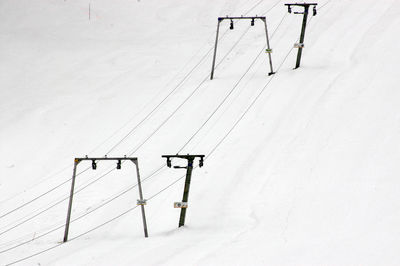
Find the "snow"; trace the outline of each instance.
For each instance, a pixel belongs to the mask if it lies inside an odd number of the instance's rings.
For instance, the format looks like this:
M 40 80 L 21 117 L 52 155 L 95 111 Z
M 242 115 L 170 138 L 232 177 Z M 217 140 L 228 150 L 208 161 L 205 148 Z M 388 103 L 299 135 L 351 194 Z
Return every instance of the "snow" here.
M 318 0 L 318 15 L 309 19 L 301 69 L 293 70 L 297 51 L 292 48 L 299 35 L 302 16 L 286 13 L 285 1 L 269 0 L 164 1 L 148 0 L 50 0 L 1 0 L 0 5 L 0 261 L 2 266 L 56 245 L 62 240 L 68 201 L 63 202 L 20 225 L 15 225 L 69 196 L 73 158 L 81 156 L 121 156 L 126 155 L 138 156 L 145 198 L 150 199 L 145 207 L 150 238 L 144 239 L 140 207 L 80 238 L 74 238 L 135 206 L 138 192 L 136 187 L 98 210 L 99 205 L 137 183 L 133 164 L 125 163 L 121 170 L 111 172 L 92 184 L 102 174 L 115 167 L 115 162 L 100 162 L 96 171 L 90 169 L 77 176 L 76 190 L 89 185 L 75 195 L 72 220 L 87 212 L 94 212 L 70 224 L 70 242 L 18 263 L 22 265 L 388 265 L 399 265 L 400 213 L 400 127 L 397 37 L 400 26 L 400 3 L 394 0 Z M 173 202 L 181 200 L 184 183 L 183 178 L 161 193 L 156 194 L 184 175 L 184 170 L 164 168 L 149 178 L 149 174 L 165 163 L 162 154 L 178 153 L 206 154 L 204 167 L 194 169 L 185 227 L 178 228 L 179 210 L 173 208 Z M 222 22 L 214 81 L 209 80 L 217 17 L 228 15 L 261 15 L 266 13 L 270 33 L 274 67 L 279 73 L 268 78 L 269 67 L 266 54 L 256 57 L 265 44 L 263 25 L 259 23 L 249 29 L 248 21 L 236 22 L 234 31 L 228 31 L 229 22 Z M 63 182 L 65 184 L 12 213 L 7 213 Z M 1 251 L 28 240 L 33 241 L 6 252 Z M 56 227 L 61 229 L 40 238 L 36 236 Z M 91 164 L 81 162 L 77 172 L 84 171 Z M 173 161 L 182 166 L 185 161 Z M 198 131 L 191 141 L 182 147 Z

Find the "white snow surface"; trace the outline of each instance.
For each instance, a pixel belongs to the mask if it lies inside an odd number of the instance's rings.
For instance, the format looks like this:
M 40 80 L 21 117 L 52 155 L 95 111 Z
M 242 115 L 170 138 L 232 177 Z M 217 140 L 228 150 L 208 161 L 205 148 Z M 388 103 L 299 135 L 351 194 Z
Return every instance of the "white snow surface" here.
M 39 265 L 400 265 L 400 116 L 399 63 L 400 4 L 399 0 L 318 0 L 318 15 L 309 19 L 301 68 L 293 70 L 297 52 L 292 47 L 299 37 L 302 15 L 288 14 L 283 0 L 168 0 L 0 0 L 0 217 L 0 264 Z M 135 206 L 138 195 L 137 187 L 70 225 L 70 242 L 59 245 L 63 237 L 68 201 L 63 201 L 43 213 L 39 213 L 69 196 L 73 158 L 85 156 L 128 156 L 138 156 L 145 198 L 150 199 L 145 207 L 150 238 L 144 238 L 140 209 L 136 208 L 119 218 L 80 237 L 75 238 Z M 91 182 L 114 167 L 116 162 L 99 162 L 96 172 L 90 169 L 77 176 L 76 190 L 86 187 L 74 196 L 72 219 L 88 212 L 136 183 L 134 164 L 128 163 L 95 182 Z M 193 172 L 185 227 L 178 228 L 179 210 L 173 208 L 173 202 L 182 200 L 184 181 L 181 177 L 186 171 L 165 167 L 149 179 L 151 173 L 166 162 L 160 155 L 178 153 L 203 154 L 207 156 L 203 168 L 196 168 Z M 264 28 L 259 20 L 251 29 L 248 21 L 237 21 L 233 31 L 228 31 L 229 21 L 221 23 L 215 80 L 208 80 L 218 15 L 263 15 L 267 18 L 276 75 L 268 77 L 269 68 L 266 53 L 257 56 L 265 44 Z M 90 166 L 90 161 L 78 165 L 78 173 Z M 52 247 L 56 247 L 23 261 L 18 260 Z M 66 183 L 34 201 L 30 201 L 62 183 Z M 44 237 L 37 237 L 56 227 L 60 228 Z M 174 160 L 174 165 L 184 165 L 185 161 Z M 25 245 L 1 252 L 29 240 Z M 178 85 L 169 98 L 164 98 Z

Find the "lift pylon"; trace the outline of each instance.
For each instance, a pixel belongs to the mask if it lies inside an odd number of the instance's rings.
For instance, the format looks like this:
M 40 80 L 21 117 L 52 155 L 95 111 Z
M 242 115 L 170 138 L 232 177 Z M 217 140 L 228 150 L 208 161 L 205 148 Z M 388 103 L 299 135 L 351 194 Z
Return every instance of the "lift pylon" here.
M 310 6 L 313 6 L 313 16 L 317 15 L 317 11 L 316 9 L 317 3 L 290 3 L 284 5 L 288 7 L 288 12 L 292 14 L 292 7 L 295 6 L 303 7 L 304 8 L 304 12 L 294 12 L 294 14 L 303 14 L 303 19 L 301 33 L 299 41 L 301 42 L 295 44 L 293 47 L 298 48 L 298 52 L 297 57 L 295 69 L 299 68 L 300 66 L 302 51 L 304 47 L 305 30 L 306 30 L 307 19 L 309 11 Z
M 234 25 L 233 21 L 236 20 L 251 20 L 251 26 L 254 26 L 255 20 L 262 20 L 264 24 L 266 36 L 266 45 L 267 47 L 266 52 L 268 55 L 269 59 L 270 71 L 268 75 L 276 74 L 273 70 L 272 59 L 272 55 L 271 57 L 272 50 L 270 46 L 269 38 L 268 34 L 268 30 L 265 16 L 252 16 L 246 17 L 242 16 L 238 17 L 231 17 L 227 16 L 225 17 L 218 17 L 218 20 L 216 36 L 214 52 L 211 72 L 210 79 L 213 80 L 214 76 L 216 58 L 218 42 L 220 24 L 225 20 L 230 20 L 230 29 L 232 30 L 234 29 Z
M 138 184 L 139 195 L 139 199 L 136 204 L 141 206 L 142 217 L 145 237 L 148 237 L 147 225 L 144 206 L 146 204 L 146 200 L 143 197 L 138 163 L 138 159 L 135 157 L 94 157 L 90 158 L 86 156 L 82 158 L 74 158 L 74 164 L 72 180 L 70 194 L 68 209 L 63 242 L 67 242 L 68 240 L 69 229 L 71 216 L 72 205 L 74 193 L 74 189 L 76 177 L 76 172 L 78 164 L 83 161 L 92 161 L 92 169 L 95 170 L 97 169 L 97 162 L 107 160 L 113 160 L 117 162 L 116 169 L 121 169 L 121 162 L 126 160 L 130 161 L 134 163 L 136 167 L 136 172 Z
M 193 167 L 193 163 L 196 158 L 199 158 L 199 167 L 202 167 L 204 163 L 204 159 L 205 155 L 180 155 L 176 154 L 178 155 L 163 155 L 162 157 L 167 159 L 167 166 L 171 168 L 172 164 L 171 159 L 174 158 L 186 159 L 187 161 L 187 166 L 174 166 L 175 169 L 187 169 L 187 170 L 184 189 L 182 202 L 176 203 L 174 206 L 177 208 L 181 208 L 181 210 L 179 222 L 179 227 L 184 226 L 188 199 L 191 179 Z

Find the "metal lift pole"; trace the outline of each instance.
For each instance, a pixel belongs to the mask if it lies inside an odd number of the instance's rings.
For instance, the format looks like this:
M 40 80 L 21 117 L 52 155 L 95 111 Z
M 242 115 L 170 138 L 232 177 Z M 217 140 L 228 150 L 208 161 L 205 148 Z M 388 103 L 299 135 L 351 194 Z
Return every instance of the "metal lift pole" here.
M 269 39 L 267 26 L 266 19 L 262 19 L 264 23 L 266 35 L 267 48 L 269 60 L 270 68 L 270 73 L 268 73 L 269 76 L 275 74 L 275 72 L 273 70 L 272 60 L 271 51 Z
M 182 202 L 183 202 L 187 203 L 188 201 L 190 185 L 193 167 L 193 164 L 194 158 L 188 158 L 187 172 L 186 175 L 184 190 Z M 179 227 L 184 226 L 185 221 L 186 211 L 187 208 L 182 208 L 181 210 L 179 223 Z
M 138 160 L 132 160 L 132 161 L 136 166 L 136 170 L 138 183 L 139 197 L 141 202 L 143 202 L 143 195 L 142 191 L 140 175 L 139 171 Z M 142 204 L 141 203 L 142 221 L 143 219 L 144 233 L 145 237 L 149 237 L 148 236 L 147 224 L 146 219 L 144 205 Z
M 70 195 L 69 204 L 68 209 L 66 222 L 64 236 L 63 242 L 67 242 L 68 240 L 69 227 L 70 223 L 71 214 L 72 204 L 74 192 L 75 181 L 76 177 L 76 173 L 77 165 L 79 164 L 80 160 L 76 158 L 74 161 L 74 166 L 72 179 Z
M 243 16 L 237 17 L 231 17 L 227 16 L 225 17 L 218 17 L 218 21 L 216 37 L 215 43 L 213 60 L 212 64 L 212 68 L 210 78 L 212 81 L 214 77 L 214 75 L 216 58 L 218 42 L 220 23 L 224 20 L 230 20 L 230 29 L 232 30 L 234 29 L 233 24 L 234 26 L 233 21 L 236 20 L 251 20 L 251 26 L 254 26 L 254 21 L 257 20 L 263 20 L 265 28 L 266 37 L 267 43 L 267 51 L 269 59 L 270 69 L 269 75 L 276 74 L 273 70 L 272 62 L 272 58 L 271 54 L 272 50 L 270 47 L 268 32 L 267 28 L 266 17 L 264 16 L 258 17 L 260 16 L 253 16 L 247 17 Z
M 87 157 L 75 158 L 74 161 L 74 166 L 72 180 L 67 216 L 63 241 L 64 243 L 68 241 L 68 236 L 71 217 L 71 213 L 74 193 L 74 189 L 76 177 L 76 173 L 78 164 L 82 161 L 92 161 L 92 167 L 94 170 L 97 168 L 96 161 L 108 161 L 112 160 L 117 161 L 117 169 L 121 169 L 121 161 L 125 160 L 129 160 L 133 162 L 136 166 L 136 171 L 138 183 L 139 194 L 140 200 L 138 200 L 138 205 L 141 205 L 142 215 L 144 230 L 145 237 L 148 237 L 146 218 L 145 214 L 144 205 L 146 204 L 146 200 L 143 199 L 143 195 L 141 183 L 138 163 L 138 159 L 135 157 L 115 157 L 111 158 L 103 157 L 95 157 L 91 158 Z
M 213 80 L 215 65 L 217 49 L 219 35 L 219 31 L 220 23 L 222 20 L 221 21 L 219 17 L 218 19 L 218 22 L 216 36 L 214 51 L 212 66 L 211 74 L 210 79 Z
M 301 34 L 300 39 L 300 43 L 302 44 L 304 43 L 305 33 L 307 21 L 308 13 L 309 9 L 309 5 L 304 5 L 304 12 L 302 26 Z M 298 51 L 297 59 L 296 64 L 295 70 L 296 69 L 300 67 L 300 66 L 302 51 L 303 48 L 301 46 Z

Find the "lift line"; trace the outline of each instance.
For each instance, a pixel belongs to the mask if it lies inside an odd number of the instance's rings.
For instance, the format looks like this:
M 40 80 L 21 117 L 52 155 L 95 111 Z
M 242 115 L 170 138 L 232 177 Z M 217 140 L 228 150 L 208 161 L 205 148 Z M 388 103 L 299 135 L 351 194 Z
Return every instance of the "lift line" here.
M 251 26 L 254 26 L 256 20 L 258 19 L 263 21 L 265 27 L 266 41 L 267 47 L 266 52 L 268 55 L 269 59 L 270 71 L 268 74 L 269 76 L 275 74 L 273 70 L 272 61 L 272 55 L 271 57 L 272 50 L 270 46 L 267 25 L 265 16 L 252 16 L 246 17 L 242 16 L 238 17 L 231 17 L 227 16 L 225 17 L 218 17 L 218 21 L 217 28 L 215 44 L 213 59 L 211 72 L 210 79 L 213 80 L 214 76 L 215 65 L 217 49 L 220 24 L 220 23 L 225 20 L 230 20 L 230 30 L 234 30 L 234 25 L 233 21 L 236 20 L 243 20 L 241 19 L 251 20 Z

